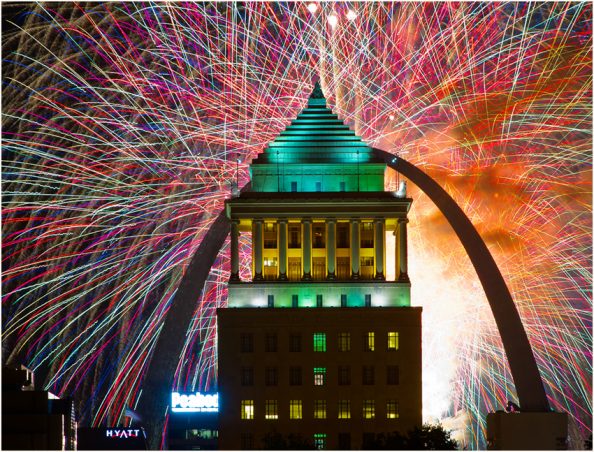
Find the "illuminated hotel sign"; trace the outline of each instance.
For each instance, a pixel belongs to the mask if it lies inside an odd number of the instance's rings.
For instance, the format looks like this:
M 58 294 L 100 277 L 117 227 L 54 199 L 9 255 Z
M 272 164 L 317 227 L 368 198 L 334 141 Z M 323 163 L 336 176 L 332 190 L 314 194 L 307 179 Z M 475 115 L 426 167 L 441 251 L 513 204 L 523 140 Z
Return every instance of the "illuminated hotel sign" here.
M 109 428 L 105 430 L 105 436 L 109 438 L 121 438 L 119 439 L 128 438 L 136 438 L 140 437 L 142 430 L 140 429 L 127 429 L 113 428 Z
M 194 394 L 181 394 L 177 392 L 172 392 L 172 412 L 218 412 L 219 407 L 218 402 L 218 393 L 210 394 L 202 394 L 198 392 Z

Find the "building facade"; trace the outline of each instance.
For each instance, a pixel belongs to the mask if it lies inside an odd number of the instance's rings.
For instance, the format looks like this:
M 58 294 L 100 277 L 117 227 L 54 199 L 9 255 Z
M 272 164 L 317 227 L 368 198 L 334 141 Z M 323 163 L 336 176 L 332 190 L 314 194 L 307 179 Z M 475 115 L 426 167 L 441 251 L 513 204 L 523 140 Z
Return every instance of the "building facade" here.
M 383 190 L 386 164 L 374 157 L 373 151 L 328 109 L 321 88 L 317 84 L 304 111 L 251 163 L 252 191 L 227 201 L 226 208 L 231 224 L 231 272 L 228 308 L 218 310 L 219 447 L 223 449 L 263 448 L 274 435 L 322 448 L 360 449 L 368 435 L 406 430 L 421 425 L 421 308 L 410 307 L 410 284 L 407 273 L 407 216 L 412 200 Z M 252 278 L 242 282 L 239 273 L 239 234 L 252 236 Z M 394 253 L 395 279 L 386 281 L 386 253 Z M 394 249 L 387 250 L 387 236 L 393 235 Z

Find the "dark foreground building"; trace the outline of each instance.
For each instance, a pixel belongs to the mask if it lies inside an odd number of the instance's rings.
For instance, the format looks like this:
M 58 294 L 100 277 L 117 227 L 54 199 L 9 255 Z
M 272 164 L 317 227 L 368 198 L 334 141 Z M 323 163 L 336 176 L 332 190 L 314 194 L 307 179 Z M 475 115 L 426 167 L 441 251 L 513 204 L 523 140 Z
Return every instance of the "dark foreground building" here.
M 410 307 L 410 283 L 407 275 L 406 222 L 412 200 L 399 193 L 383 192 L 385 163 L 374 158 L 372 150 L 328 109 L 318 84 L 306 107 L 287 129 L 279 135 L 251 165 L 252 191 L 226 202 L 227 215 L 231 221 L 231 279 L 229 283 L 229 308 L 218 310 L 219 401 L 219 448 L 224 449 L 255 449 L 275 445 L 269 441 L 275 437 L 324 449 L 360 449 L 364 441 L 377 433 L 403 432 L 421 424 L 421 308 Z M 252 234 L 252 281 L 241 281 L 239 275 L 239 233 Z M 386 252 L 395 253 L 395 280 L 386 281 Z M 387 251 L 386 236 L 394 234 L 395 248 Z
M 76 425 L 73 400 L 69 398 L 59 398 L 50 392 L 35 389 L 33 372 L 23 366 L 17 367 L 4 367 L 2 371 L 2 450 L 76 450 L 77 439 L 76 434 Z

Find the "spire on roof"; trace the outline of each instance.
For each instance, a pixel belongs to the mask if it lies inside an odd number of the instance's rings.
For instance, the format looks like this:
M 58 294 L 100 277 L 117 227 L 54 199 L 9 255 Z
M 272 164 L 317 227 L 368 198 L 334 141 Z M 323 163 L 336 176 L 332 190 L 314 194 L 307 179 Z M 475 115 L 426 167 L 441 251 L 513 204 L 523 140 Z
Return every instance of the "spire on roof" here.
M 315 82 L 314 88 L 309 98 L 308 102 L 308 106 L 318 106 L 326 108 L 326 99 L 322 90 L 319 80 Z
M 318 79 L 318 81 L 316 81 L 314 88 L 310 96 L 310 98 L 316 99 L 320 99 L 324 98 L 324 95 L 322 91 L 321 86 Z

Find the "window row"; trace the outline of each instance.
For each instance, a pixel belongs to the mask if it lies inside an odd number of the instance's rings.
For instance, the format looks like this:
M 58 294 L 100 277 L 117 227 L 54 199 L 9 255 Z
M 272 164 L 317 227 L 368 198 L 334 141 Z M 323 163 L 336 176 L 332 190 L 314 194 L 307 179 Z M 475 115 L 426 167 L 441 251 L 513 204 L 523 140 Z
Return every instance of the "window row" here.
M 376 367 L 371 365 L 361 367 L 361 383 L 364 385 L 376 385 Z M 279 368 L 270 366 L 264 368 L 264 382 L 266 386 L 277 386 L 279 383 Z M 314 367 L 311 376 L 311 381 L 314 386 L 323 386 L 327 384 L 327 371 L 326 367 Z M 298 386 L 303 384 L 303 370 L 301 366 L 289 366 L 288 383 L 292 386 Z M 251 386 L 255 385 L 254 370 L 253 366 L 242 366 L 240 372 L 241 382 L 242 386 Z M 337 367 L 337 380 L 339 385 L 351 385 L 351 366 L 345 365 Z M 399 385 L 399 365 L 386 365 L 386 385 Z
M 361 258 L 361 271 L 369 274 L 366 276 L 373 276 L 373 258 Z M 267 268 L 277 267 L 277 263 L 276 258 L 264 258 L 264 267 L 265 277 L 267 272 L 276 278 L 276 271 L 267 271 Z M 325 263 L 316 263 L 315 258 L 312 264 L 314 273 L 318 273 L 323 274 L 323 278 L 313 278 L 316 279 L 324 279 L 326 275 Z M 349 302 L 348 294 L 340 294 L 340 307 L 358 307 L 359 305 L 355 302 L 356 306 L 353 306 L 353 302 Z M 302 307 L 303 305 L 299 303 L 299 294 L 291 294 L 291 307 L 294 308 Z M 267 294 L 267 308 L 275 308 L 275 298 L 274 294 Z M 372 294 L 364 294 L 364 307 L 372 307 Z M 324 298 L 323 294 L 316 294 L 316 307 L 324 307 Z M 299 273 L 298 278 L 300 281 L 301 275 L 301 263 L 293 265 L 289 257 L 289 273 L 291 273 L 291 267 L 294 266 Z M 323 260 L 325 258 L 319 258 Z
M 278 248 L 279 242 L 279 230 L 277 222 L 264 222 L 263 228 L 264 244 L 264 249 L 274 249 Z M 360 242 L 359 244 L 361 248 L 373 248 L 375 239 L 374 234 L 374 223 L 369 221 L 364 221 L 360 223 Z M 311 243 L 312 247 L 318 249 L 326 247 L 326 224 L 321 222 L 312 222 Z M 287 246 L 291 249 L 302 248 L 302 227 L 301 223 L 290 222 L 287 226 L 288 241 Z M 338 248 L 348 248 L 351 246 L 350 239 L 350 224 L 347 222 L 338 222 L 336 225 L 336 231 L 335 246 Z
M 376 337 L 382 342 L 388 351 L 395 351 L 399 349 L 399 332 L 395 331 L 390 331 L 380 337 L 374 332 L 366 332 L 362 333 L 361 342 L 363 351 L 376 351 Z M 315 332 L 312 336 L 312 346 L 314 352 L 327 352 L 327 334 L 323 332 Z M 241 333 L 240 338 L 240 351 L 243 353 L 250 353 L 254 351 L 254 333 Z M 342 332 L 338 334 L 336 345 L 339 352 L 351 352 L 351 333 L 347 332 Z M 278 352 L 278 337 L 277 333 L 266 333 L 264 340 L 264 350 L 267 352 Z M 289 336 L 289 352 L 302 352 L 302 335 L 299 333 L 291 333 Z
M 283 409 L 289 419 L 298 420 L 304 418 L 303 400 L 290 400 L 288 406 Z M 314 400 L 309 417 L 315 419 L 328 419 L 328 405 L 326 400 Z M 265 400 L 264 407 L 264 419 L 269 420 L 277 420 L 281 417 L 278 400 Z M 241 419 L 246 420 L 254 420 L 256 415 L 255 403 L 253 399 L 241 400 Z M 376 419 L 376 401 L 371 399 L 363 400 L 361 414 L 362 419 Z M 351 419 L 351 401 L 344 399 L 337 402 L 337 419 Z M 384 414 L 386 419 L 399 419 L 399 406 L 396 400 L 391 399 L 386 401 Z
M 324 433 L 313 433 L 313 445 L 315 450 L 324 450 L 328 448 L 327 444 L 328 434 Z M 253 450 L 255 447 L 254 438 L 254 434 L 250 432 L 251 433 L 242 433 L 240 437 L 241 441 L 241 450 Z M 351 435 L 348 431 L 343 433 L 338 433 L 338 450 L 351 450 Z M 374 438 L 375 434 L 373 433 L 363 433 L 365 443 L 365 436 Z

